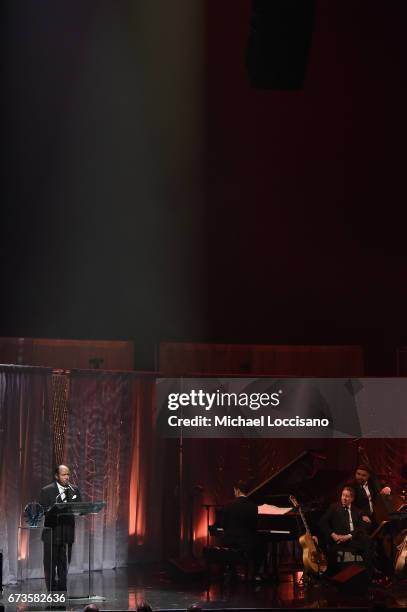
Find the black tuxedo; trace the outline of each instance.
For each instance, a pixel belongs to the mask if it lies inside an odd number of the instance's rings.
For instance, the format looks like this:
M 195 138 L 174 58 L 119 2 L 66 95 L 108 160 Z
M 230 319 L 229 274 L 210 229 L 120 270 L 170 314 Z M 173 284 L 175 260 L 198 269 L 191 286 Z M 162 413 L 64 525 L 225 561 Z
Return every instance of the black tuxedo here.
M 355 494 L 354 505 L 362 511 L 364 515 L 372 517 L 372 513 L 370 509 L 369 500 L 365 490 L 357 481 L 353 481 L 348 484 L 355 490 Z M 367 483 L 370 493 L 372 502 L 373 504 L 379 492 L 374 484 L 370 478 Z
M 321 529 L 327 542 L 331 540 L 331 533 L 334 532 L 339 535 L 346 535 L 350 533 L 349 521 L 347 512 L 340 502 L 331 505 L 322 518 L 320 524 Z M 365 534 L 365 523 L 362 518 L 362 511 L 353 504 L 352 503 L 351 510 L 352 519 L 354 530 L 354 534 Z
M 44 565 L 45 577 L 48 590 L 66 590 L 68 565 L 71 558 L 71 551 L 75 536 L 75 519 L 73 515 L 67 515 L 59 516 L 55 514 L 47 514 L 47 510 L 55 504 L 62 501 L 56 481 L 44 487 L 40 493 L 39 503 L 44 507 L 46 513 L 45 516 L 44 526 L 52 529 L 43 529 L 42 538 L 44 545 Z M 73 491 L 69 487 L 65 491 L 65 501 L 81 501 L 81 495 L 78 487 L 72 487 Z M 58 575 L 58 580 L 56 580 L 56 572 Z
M 351 514 L 353 525 L 353 531 L 351 531 L 349 513 L 339 502 L 331 505 L 320 521 L 320 527 L 327 547 L 328 555 L 328 570 L 333 573 L 336 568 L 338 551 L 347 551 L 360 554 L 364 561 L 367 570 L 370 576 L 373 574 L 373 558 L 372 543 L 367 534 L 366 524 L 361 517 L 366 513 L 359 510 L 353 503 L 351 507 Z M 331 536 L 332 532 L 338 535 L 347 535 L 351 533 L 352 537 L 349 541 L 340 543 L 335 542 Z

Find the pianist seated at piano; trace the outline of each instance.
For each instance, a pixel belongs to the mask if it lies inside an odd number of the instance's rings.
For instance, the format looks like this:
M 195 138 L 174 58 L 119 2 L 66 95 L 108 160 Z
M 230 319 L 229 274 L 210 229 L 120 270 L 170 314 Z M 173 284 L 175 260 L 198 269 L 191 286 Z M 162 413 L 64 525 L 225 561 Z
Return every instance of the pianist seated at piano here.
M 253 555 L 256 537 L 258 510 L 257 505 L 247 497 L 249 488 L 246 482 L 240 480 L 234 486 L 234 500 L 225 505 L 221 514 L 221 526 L 224 530 L 224 541 L 225 545 L 240 550 L 250 559 Z
M 349 486 L 344 486 L 341 493 L 340 501 L 331 505 L 320 521 L 320 527 L 327 547 L 328 559 L 328 574 L 334 574 L 338 569 L 338 565 L 345 557 L 344 553 L 350 553 L 351 556 L 358 555 L 362 558 L 370 579 L 373 574 L 373 554 L 372 543 L 366 532 L 366 523 L 363 518 L 363 513 L 354 505 L 355 493 L 354 489 Z
M 218 515 L 216 527 L 223 529 L 223 544 L 240 553 L 242 559 L 248 563 L 249 572 L 254 579 L 260 579 L 259 575 L 259 568 L 263 564 L 266 551 L 264 542 L 259 541 L 257 534 L 258 522 L 258 507 L 247 495 L 249 491 L 249 486 L 245 481 L 239 480 L 234 486 L 234 500 L 225 505 Z M 236 567 L 231 567 L 232 574 L 236 574 Z

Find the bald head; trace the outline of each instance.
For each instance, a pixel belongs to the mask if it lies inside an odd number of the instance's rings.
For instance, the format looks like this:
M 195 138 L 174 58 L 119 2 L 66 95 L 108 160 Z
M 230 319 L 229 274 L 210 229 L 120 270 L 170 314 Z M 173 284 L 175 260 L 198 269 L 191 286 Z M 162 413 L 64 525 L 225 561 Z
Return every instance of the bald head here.
M 97 605 L 93 603 L 90 604 L 89 604 L 84 608 L 83 612 L 99 612 L 99 609 Z

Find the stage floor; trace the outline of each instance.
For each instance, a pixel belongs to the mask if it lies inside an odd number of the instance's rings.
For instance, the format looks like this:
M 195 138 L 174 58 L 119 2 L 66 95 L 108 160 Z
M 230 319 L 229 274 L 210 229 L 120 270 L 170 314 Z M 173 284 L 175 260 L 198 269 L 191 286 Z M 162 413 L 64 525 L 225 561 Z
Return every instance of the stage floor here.
M 127 568 L 92 573 L 92 593 L 105 597 L 105 601 L 98 603 L 100 610 L 134 610 L 139 600 L 147 600 L 154 610 L 184 610 L 193 603 L 199 603 L 203 609 L 267 609 L 340 608 L 367 609 L 379 606 L 397 608 L 407 607 L 407 586 L 405 581 L 382 588 L 375 587 L 360 595 L 347 593 L 331 585 L 324 585 L 304 588 L 301 582 L 301 573 L 286 575 L 287 582 L 282 582 L 277 585 L 267 583 L 255 584 L 240 582 L 230 584 L 220 581 L 213 582 L 207 589 L 203 579 L 194 582 L 171 579 L 165 570 L 155 567 L 144 568 L 132 566 Z M 19 593 L 44 593 L 44 580 L 32 580 L 23 585 L 5 587 L 0 602 L 7 612 L 50 610 L 82 610 L 87 601 L 68 600 L 65 604 L 45 604 L 9 603 L 9 597 Z M 88 590 L 88 582 L 87 575 L 70 575 L 69 580 L 69 596 L 76 597 L 87 594 Z

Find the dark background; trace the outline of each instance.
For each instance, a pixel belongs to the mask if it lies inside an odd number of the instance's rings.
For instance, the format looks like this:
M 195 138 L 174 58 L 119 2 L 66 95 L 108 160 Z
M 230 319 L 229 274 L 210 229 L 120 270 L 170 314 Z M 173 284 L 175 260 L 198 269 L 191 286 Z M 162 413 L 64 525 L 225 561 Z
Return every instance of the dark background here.
M 162 339 L 236 343 L 364 344 L 369 374 L 393 374 L 396 347 L 406 342 L 406 297 L 405 187 L 407 6 L 403 0 L 333 0 L 316 2 L 313 34 L 304 88 L 292 91 L 262 90 L 251 87 L 245 67 L 251 4 L 247 1 L 203 2 L 201 20 L 183 22 L 183 33 L 175 32 L 183 14 L 172 5 L 172 18 L 156 10 L 147 27 L 141 3 L 108 1 L 80 3 L 43 1 L 2 4 L 3 73 L 2 204 L 0 237 L 2 290 L 0 336 L 134 339 L 137 368 L 153 368 L 155 347 Z M 177 72 L 166 71 L 167 49 L 176 46 L 180 58 L 191 57 L 191 40 L 202 35 L 202 54 Z M 161 52 L 167 90 L 155 86 L 154 75 L 160 74 Z M 175 99 L 186 70 L 191 80 L 183 85 L 185 108 Z M 156 68 L 151 68 L 149 28 L 166 35 L 151 38 Z M 189 97 L 189 82 L 194 83 L 194 102 Z

